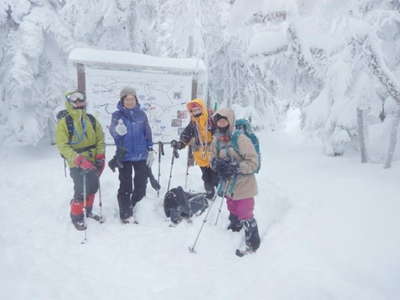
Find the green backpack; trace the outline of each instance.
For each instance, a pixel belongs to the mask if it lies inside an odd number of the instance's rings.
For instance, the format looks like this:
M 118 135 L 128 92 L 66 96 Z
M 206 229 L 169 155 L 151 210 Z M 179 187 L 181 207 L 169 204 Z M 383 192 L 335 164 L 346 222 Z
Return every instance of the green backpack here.
M 232 145 L 232 147 L 240 156 L 238 141 L 238 139 L 241 134 L 245 134 L 251 141 L 257 153 L 258 159 L 258 165 L 257 170 L 253 173 L 258 173 L 260 169 L 261 165 L 261 157 L 259 140 L 253 131 L 251 127 L 251 125 L 249 121 L 245 119 L 238 119 L 235 123 L 235 130 L 232 135 L 231 141 Z

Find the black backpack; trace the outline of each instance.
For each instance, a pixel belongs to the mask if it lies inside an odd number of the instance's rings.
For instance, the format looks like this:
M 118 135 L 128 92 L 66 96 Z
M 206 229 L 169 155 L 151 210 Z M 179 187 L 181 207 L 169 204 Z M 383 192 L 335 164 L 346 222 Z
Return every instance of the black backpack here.
M 73 120 L 71 116 L 66 109 L 65 109 L 58 112 L 56 117 L 58 121 L 62 119 L 63 118 L 65 118 L 69 136 L 68 140 L 68 144 L 71 144 L 72 139 L 74 130 Z M 96 130 L 96 120 L 94 116 L 88 113 L 86 113 L 91 123 L 94 130 Z
M 184 191 L 181 186 L 179 186 L 170 190 L 165 194 L 164 201 L 164 211 L 166 216 L 171 219 L 172 223 L 177 224 L 184 219 L 188 219 L 195 215 L 195 216 L 199 216 L 206 210 L 208 206 L 208 202 L 205 193 L 189 193 Z

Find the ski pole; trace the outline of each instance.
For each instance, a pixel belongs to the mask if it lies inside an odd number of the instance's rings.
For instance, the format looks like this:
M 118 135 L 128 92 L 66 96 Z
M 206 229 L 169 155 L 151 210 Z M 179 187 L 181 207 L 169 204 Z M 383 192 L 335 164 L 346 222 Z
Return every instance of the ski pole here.
M 163 144 L 160 140 L 158 143 L 159 150 L 158 157 L 158 183 L 160 183 L 161 167 L 161 156 L 164 155 L 164 149 Z M 159 197 L 160 189 L 157 192 L 157 197 Z
M 84 202 L 83 209 L 83 219 L 85 228 L 84 231 L 84 238 L 81 243 L 81 244 L 85 244 L 87 241 L 87 232 L 86 234 L 87 228 L 86 211 L 87 200 L 86 202 L 87 193 L 86 178 L 87 178 L 86 171 L 83 171 L 83 204 Z
M 216 220 L 214 225 L 216 226 L 218 222 L 220 213 L 221 213 L 222 208 L 224 201 L 224 197 L 221 197 L 221 200 L 217 215 Z
M 217 194 L 215 194 L 212 200 L 212 202 L 208 209 L 207 213 L 204 218 L 202 222 L 202 224 L 194 242 L 192 247 L 189 247 L 189 251 L 193 253 L 196 253 L 195 248 L 199 239 L 201 233 L 206 222 L 207 222 L 210 211 L 211 211 L 217 196 Z
M 191 146 L 189 146 L 188 149 L 187 160 L 187 164 L 185 178 L 185 190 L 187 190 L 188 179 L 189 173 L 190 162 L 191 156 Z
M 170 185 L 172 177 L 172 172 L 174 163 L 174 159 L 177 158 L 179 158 L 179 156 L 178 152 L 176 148 L 174 148 L 173 151 L 172 160 L 171 158 L 171 163 L 170 174 L 168 184 L 167 191 L 169 191 L 170 187 Z
M 230 180 L 228 181 L 227 182 L 227 183 L 222 196 L 221 195 L 221 200 L 219 208 L 217 215 L 216 220 L 214 225 L 216 226 L 218 222 L 220 214 L 221 214 L 222 208 L 224 201 L 225 196 L 228 188 L 230 184 Z
M 102 201 L 101 188 L 100 181 L 100 177 L 98 177 L 98 184 L 99 188 L 98 186 L 99 196 L 99 202 L 100 216 L 100 220 L 103 220 L 102 205 L 103 207 Z
M 63 159 L 64 163 L 64 173 L 65 177 L 67 177 L 66 168 L 66 161 L 67 160 Z
M 186 172 L 185 177 L 185 190 L 187 190 L 188 179 L 189 173 L 189 164 L 187 164 Z

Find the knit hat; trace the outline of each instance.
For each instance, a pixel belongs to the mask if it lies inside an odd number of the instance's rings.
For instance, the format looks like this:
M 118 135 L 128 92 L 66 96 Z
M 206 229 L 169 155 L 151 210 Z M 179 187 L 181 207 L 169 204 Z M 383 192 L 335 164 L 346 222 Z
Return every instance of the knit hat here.
M 134 88 L 130 87 L 124 87 L 120 92 L 120 99 L 122 99 L 128 95 L 132 95 L 136 97 L 137 99 L 136 94 L 136 90 Z
M 220 119 L 224 119 L 228 121 L 229 122 L 228 118 L 227 117 L 222 115 L 218 113 L 215 113 L 213 117 L 214 122 L 217 123 Z

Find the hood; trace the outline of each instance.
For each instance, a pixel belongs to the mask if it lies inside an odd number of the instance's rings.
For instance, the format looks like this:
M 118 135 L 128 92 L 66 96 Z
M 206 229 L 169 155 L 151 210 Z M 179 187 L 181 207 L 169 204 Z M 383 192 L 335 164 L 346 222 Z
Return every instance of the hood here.
M 233 110 L 229 108 L 221 108 L 214 113 L 213 118 L 218 114 L 224 117 L 228 120 L 229 124 L 229 130 L 231 134 L 234 132 L 235 128 L 235 114 Z

